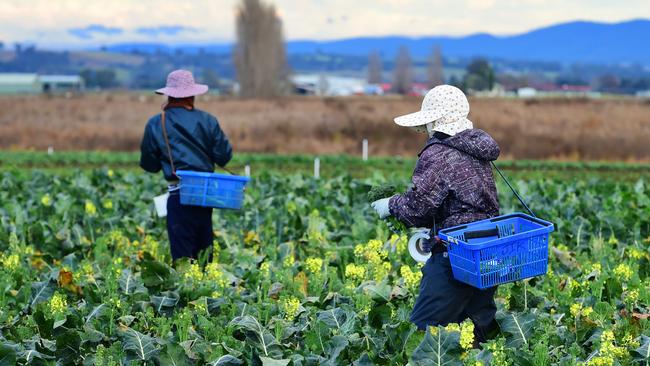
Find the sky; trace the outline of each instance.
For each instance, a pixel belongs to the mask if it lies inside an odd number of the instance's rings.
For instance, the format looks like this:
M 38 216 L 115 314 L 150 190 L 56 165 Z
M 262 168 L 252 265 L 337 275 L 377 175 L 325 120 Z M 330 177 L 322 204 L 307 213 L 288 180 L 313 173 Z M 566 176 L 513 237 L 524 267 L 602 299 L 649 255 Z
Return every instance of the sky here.
M 498 35 L 513 35 L 541 27 L 574 20 L 613 22 L 650 17 L 650 0 L 370 0 L 264 0 L 274 3 L 283 22 L 285 35 L 288 40 L 304 39 L 321 40 L 387 35 L 424 36 L 440 35 L 459 36 L 482 32 Z M 101 45 L 129 42 L 150 42 L 170 44 L 209 43 L 231 43 L 234 39 L 234 14 L 239 0 L 0 0 L 0 41 L 8 45 L 18 42 L 32 43 L 42 48 L 95 48 Z

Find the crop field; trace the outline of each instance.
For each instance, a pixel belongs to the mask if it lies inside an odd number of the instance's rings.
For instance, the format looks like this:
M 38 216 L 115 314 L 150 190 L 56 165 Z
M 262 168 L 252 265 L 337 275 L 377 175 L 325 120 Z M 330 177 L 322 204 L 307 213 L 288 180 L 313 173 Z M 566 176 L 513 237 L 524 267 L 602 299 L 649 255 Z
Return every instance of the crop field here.
M 359 365 L 650 365 L 650 194 L 648 165 L 590 163 L 512 162 L 501 163 L 537 215 L 558 225 L 551 236 L 548 275 L 500 286 L 497 293 L 499 334 L 480 349 L 474 349 L 471 322 L 419 331 L 407 319 L 419 290 L 420 268 L 405 249 L 407 237 L 393 234 L 368 206 L 366 194 L 372 185 L 389 182 L 406 189 L 414 160 L 382 158 L 363 163 L 350 157 L 323 157 L 323 166 L 337 166 L 317 179 L 310 173 L 312 157 L 240 155 L 234 165 L 251 164 L 253 174 L 242 211 L 214 211 L 215 243 L 213 260 L 171 262 L 164 220 L 156 217 L 151 199 L 164 191 L 162 177 L 137 171 L 132 154 L 76 153 L 47 155 L 32 153 L 1 153 L 0 166 L 0 365 L 63 365 Z M 497 179 L 503 213 L 523 210 L 503 182 Z

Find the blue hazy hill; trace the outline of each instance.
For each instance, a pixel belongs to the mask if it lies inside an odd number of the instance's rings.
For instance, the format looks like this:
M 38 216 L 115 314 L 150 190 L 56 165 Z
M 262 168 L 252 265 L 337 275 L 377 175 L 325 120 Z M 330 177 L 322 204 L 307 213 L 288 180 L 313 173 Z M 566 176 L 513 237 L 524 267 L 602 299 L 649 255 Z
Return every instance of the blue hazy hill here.
M 394 57 L 402 45 L 408 47 L 413 57 L 422 58 L 430 54 L 434 45 L 440 46 L 445 57 L 474 57 L 479 56 L 515 60 L 598 63 L 635 63 L 650 64 L 650 48 L 647 43 L 650 38 L 650 20 L 633 20 L 619 23 L 606 23 L 578 21 L 555 25 L 512 36 L 496 36 L 489 34 L 476 34 L 460 37 L 441 36 L 413 37 L 394 36 L 374 37 L 364 37 L 327 41 L 300 40 L 287 42 L 287 51 L 291 54 L 303 54 L 322 53 L 355 56 L 364 56 L 377 49 L 384 57 Z M 109 47 L 109 51 L 124 52 L 137 51 L 148 53 L 158 50 L 171 52 L 175 49 L 180 49 L 187 53 L 196 53 L 202 48 L 207 51 L 221 53 L 231 52 L 232 44 L 187 45 L 173 47 L 152 43 L 146 44 L 119 44 Z

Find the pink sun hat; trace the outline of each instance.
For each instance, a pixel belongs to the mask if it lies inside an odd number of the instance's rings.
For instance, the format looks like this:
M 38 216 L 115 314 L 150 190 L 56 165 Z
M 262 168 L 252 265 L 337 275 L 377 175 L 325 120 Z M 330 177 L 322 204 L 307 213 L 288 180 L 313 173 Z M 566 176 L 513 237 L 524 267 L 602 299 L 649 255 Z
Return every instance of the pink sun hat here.
M 154 91 L 158 94 L 163 94 L 175 98 L 183 98 L 205 94 L 208 90 L 208 86 L 206 85 L 195 83 L 194 78 L 191 72 L 186 70 L 175 70 L 170 73 L 167 78 L 166 87 Z

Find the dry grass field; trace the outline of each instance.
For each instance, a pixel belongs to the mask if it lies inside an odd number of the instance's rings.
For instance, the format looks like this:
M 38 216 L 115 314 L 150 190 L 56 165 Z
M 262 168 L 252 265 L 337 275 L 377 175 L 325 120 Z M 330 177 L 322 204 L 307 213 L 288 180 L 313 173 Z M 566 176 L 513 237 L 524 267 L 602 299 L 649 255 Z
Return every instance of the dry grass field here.
M 237 151 L 280 153 L 360 153 L 360 139 L 368 138 L 372 155 L 414 155 L 424 143 L 424 136 L 396 126 L 391 122 L 394 116 L 419 110 L 421 100 L 417 98 L 382 97 L 327 98 L 307 97 L 293 97 L 263 100 L 252 100 L 203 96 L 197 102 L 197 106 L 217 116 Z M 631 99 L 542 99 L 524 100 L 475 98 L 470 101 L 472 110 L 470 116 L 476 127 L 490 132 L 501 145 L 503 157 L 522 159 L 617 160 L 650 161 L 650 102 Z M 111 94 L 90 94 L 72 98 L 36 96 L 0 96 L 0 149 L 46 149 L 51 145 L 57 150 L 137 150 L 144 126 L 149 117 L 159 111 L 162 100 L 160 96 L 127 93 Z

